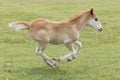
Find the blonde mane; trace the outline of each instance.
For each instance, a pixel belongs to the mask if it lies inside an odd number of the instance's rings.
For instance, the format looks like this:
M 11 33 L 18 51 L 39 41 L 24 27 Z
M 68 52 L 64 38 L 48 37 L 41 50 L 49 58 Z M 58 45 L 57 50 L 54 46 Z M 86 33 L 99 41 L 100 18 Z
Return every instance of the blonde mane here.
M 78 18 L 84 14 L 90 12 L 90 10 L 89 10 L 82 12 L 78 12 L 78 13 L 70 17 L 68 20 L 70 22 Z

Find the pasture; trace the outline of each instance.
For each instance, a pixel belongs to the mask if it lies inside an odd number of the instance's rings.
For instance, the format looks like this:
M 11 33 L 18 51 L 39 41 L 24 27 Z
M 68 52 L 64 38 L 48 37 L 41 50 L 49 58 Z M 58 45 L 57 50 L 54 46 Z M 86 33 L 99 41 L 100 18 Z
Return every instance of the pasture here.
M 0 0 L 0 80 L 120 80 L 120 27 L 120 0 L 87 0 L 34 0 Z M 29 23 L 33 21 L 35 19 L 42 17 L 50 20 L 59 21 L 67 19 L 72 15 L 78 12 L 83 11 L 88 9 L 90 8 L 94 8 L 94 11 L 97 15 L 100 21 L 103 26 L 103 32 L 99 33 L 91 28 L 87 27 L 83 30 L 79 39 L 82 42 L 83 48 L 80 50 L 78 58 L 69 63 L 66 61 L 60 62 L 60 68 L 58 69 L 54 69 L 46 65 L 41 58 L 41 57 L 35 54 L 35 46 L 36 46 L 35 42 L 31 40 L 28 36 L 27 31 L 24 31 L 16 32 L 8 28 L 8 23 L 16 21 L 25 21 Z M 68 53 L 69 52 L 66 47 L 62 45 L 56 46 L 58 45 L 53 45 L 49 44 L 44 52 L 48 55 L 52 57 L 59 57 L 64 55 Z

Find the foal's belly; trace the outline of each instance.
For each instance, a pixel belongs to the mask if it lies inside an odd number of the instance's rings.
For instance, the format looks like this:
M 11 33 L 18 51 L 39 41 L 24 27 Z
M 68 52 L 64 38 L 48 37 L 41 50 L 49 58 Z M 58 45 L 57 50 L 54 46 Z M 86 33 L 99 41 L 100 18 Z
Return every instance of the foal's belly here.
M 63 41 L 61 40 L 50 40 L 49 43 L 52 44 L 56 45 L 63 44 Z
M 68 37 L 64 38 L 60 38 L 54 39 L 49 40 L 49 43 L 56 45 L 61 44 L 66 44 L 71 43 L 77 40 L 79 38 L 75 37 Z

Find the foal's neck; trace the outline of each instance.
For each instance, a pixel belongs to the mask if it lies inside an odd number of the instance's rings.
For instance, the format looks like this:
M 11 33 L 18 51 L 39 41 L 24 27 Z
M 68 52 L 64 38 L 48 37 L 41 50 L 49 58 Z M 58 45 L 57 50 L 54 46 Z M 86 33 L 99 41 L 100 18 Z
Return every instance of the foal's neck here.
M 88 21 L 90 17 L 90 16 L 89 12 L 85 12 L 87 13 L 84 13 L 79 16 L 71 21 L 70 21 L 72 25 L 73 25 L 78 29 L 76 30 L 80 31 L 86 26 L 87 26 Z

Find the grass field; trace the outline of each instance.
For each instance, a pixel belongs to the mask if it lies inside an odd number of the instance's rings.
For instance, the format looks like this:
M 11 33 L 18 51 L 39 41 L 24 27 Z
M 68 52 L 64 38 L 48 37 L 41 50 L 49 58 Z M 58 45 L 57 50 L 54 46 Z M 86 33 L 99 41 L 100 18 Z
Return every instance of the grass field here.
M 120 0 L 0 0 L 0 54 L 0 80 L 120 80 L 120 8 Z M 7 26 L 9 22 L 18 21 L 18 20 L 23 21 L 30 22 L 35 19 L 40 17 L 47 18 L 47 19 L 59 21 L 67 19 L 68 17 L 77 12 L 89 9 L 90 8 L 94 8 L 95 13 L 98 15 L 99 19 L 104 27 L 103 32 L 99 33 L 89 27 L 84 29 L 81 34 L 81 36 L 79 40 L 82 42 L 83 46 L 77 59 L 69 63 L 65 61 L 64 62 L 60 62 L 60 68 L 58 69 L 53 69 L 49 67 L 44 63 L 40 57 L 35 54 L 35 42 L 31 40 L 28 36 L 27 31 L 23 31 L 17 32 L 10 30 Z M 62 45 L 57 46 L 53 45 L 48 45 L 47 49 L 45 51 L 49 56 L 54 57 L 59 57 L 64 55 L 68 53 L 68 50 Z

